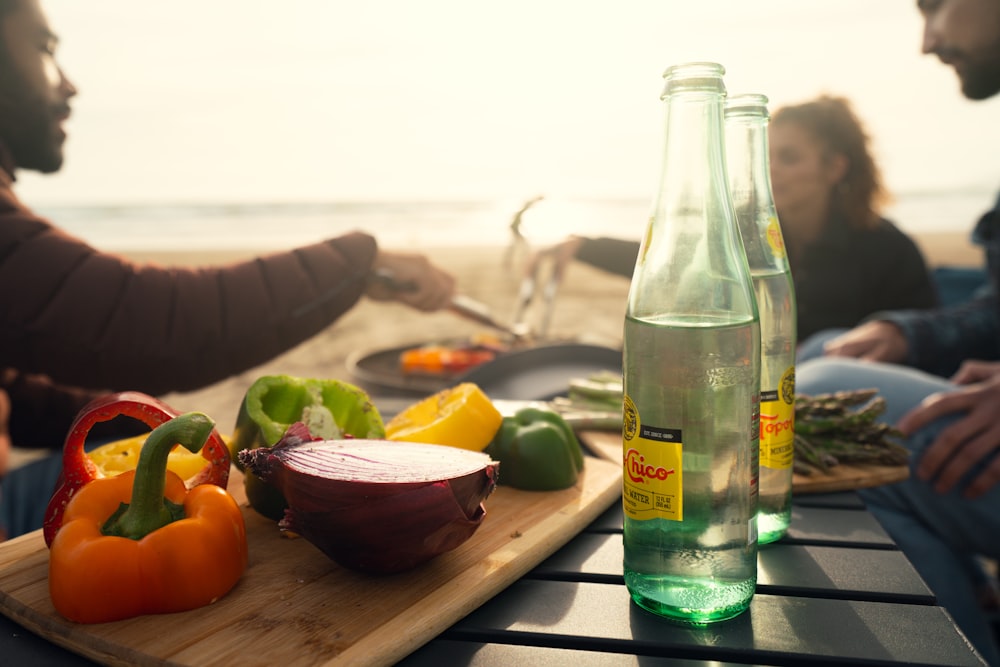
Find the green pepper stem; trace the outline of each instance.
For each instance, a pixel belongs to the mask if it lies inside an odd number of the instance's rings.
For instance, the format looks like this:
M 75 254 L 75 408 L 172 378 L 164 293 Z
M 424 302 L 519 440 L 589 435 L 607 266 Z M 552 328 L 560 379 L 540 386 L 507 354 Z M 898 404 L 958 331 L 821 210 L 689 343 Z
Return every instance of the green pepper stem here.
M 176 417 L 160 425 L 151 432 L 141 449 L 135 472 L 130 503 L 110 518 L 103 528 L 105 534 L 125 537 L 137 540 L 179 518 L 170 506 L 174 504 L 164 498 L 168 455 L 176 443 L 193 452 L 200 451 L 214 428 L 214 422 L 203 413 L 191 412 Z

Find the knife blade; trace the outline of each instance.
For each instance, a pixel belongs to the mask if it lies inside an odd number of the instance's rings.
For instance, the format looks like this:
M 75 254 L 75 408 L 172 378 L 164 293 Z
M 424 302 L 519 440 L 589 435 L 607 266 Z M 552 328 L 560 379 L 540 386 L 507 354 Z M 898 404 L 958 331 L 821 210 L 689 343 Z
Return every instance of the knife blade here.
M 473 321 L 480 323 L 503 332 L 518 340 L 527 334 L 525 328 L 505 324 L 497 320 L 491 313 L 488 306 L 466 295 L 458 294 L 453 297 L 449 307 L 451 311 Z

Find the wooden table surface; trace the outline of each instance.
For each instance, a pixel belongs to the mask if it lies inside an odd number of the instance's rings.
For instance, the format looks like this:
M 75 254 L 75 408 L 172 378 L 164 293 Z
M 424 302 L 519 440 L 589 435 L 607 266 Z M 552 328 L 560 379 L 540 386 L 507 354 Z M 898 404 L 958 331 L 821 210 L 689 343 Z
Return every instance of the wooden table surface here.
M 539 566 L 400 663 L 408 667 L 428 665 L 653 665 L 812 665 L 816 664 L 897 665 L 983 665 L 901 552 L 852 492 L 798 497 L 789 534 L 782 541 L 760 548 L 757 592 L 748 611 L 736 618 L 701 630 L 674 625 L 633 605 L 622 581 L 622 512 L 617 504 L 591 523 L 584 531 Z M 0 653 L 4 664 L 86 665 L 91 663 L 42 640 L 0 616 Z

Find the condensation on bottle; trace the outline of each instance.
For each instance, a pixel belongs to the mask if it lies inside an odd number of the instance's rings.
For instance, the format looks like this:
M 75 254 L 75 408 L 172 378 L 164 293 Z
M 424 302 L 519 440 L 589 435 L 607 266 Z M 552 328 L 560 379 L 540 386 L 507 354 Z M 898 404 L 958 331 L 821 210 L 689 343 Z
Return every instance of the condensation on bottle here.
M 794 288 L 780 225 L 773 199 L 770 176 L 767 128 L 769 123 L 768 98 L 760 94 L 730 95 L 725 103 L 726 149 L 730 188 L 754 286 L 760 319 L 761 337 L 760 460 L 759 485 L 758 538 L 761 544 L 771 543 L 784 536 L 790 524 L 794 450 L 796 317 Z
M 623 446 L 624 578 L 632 599 L 643 608 L 683 624 L 701 625 L 733 617 L 746 610 L 755 591 L 757 568 L 757 487 L 759 435 L 760 323 L 753 286 L 728 185 L 724 132 L 724 68 L 717 63 L 687 63 L 667 68 L 662 98 L 665 110 L 662 170 L 658 189 L 630 285 L 624 327 L 623 354 L 624 409 Z

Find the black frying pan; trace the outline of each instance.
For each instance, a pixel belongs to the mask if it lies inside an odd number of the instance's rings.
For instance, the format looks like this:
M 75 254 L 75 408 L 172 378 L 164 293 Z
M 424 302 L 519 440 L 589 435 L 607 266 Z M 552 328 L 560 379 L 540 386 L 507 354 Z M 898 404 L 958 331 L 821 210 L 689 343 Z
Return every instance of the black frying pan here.
M 403 375 L 399 369 L 399 354 L 415 345 L 404 346 L 351 356 L 348 360 L 349 373 L 372 395 L 392 395 L 425 396 L 462 382 L 474 382 L 492 399 L 515 400 L 546 400 L 566 394 L 570 380 L 603 371 L 622 372 L 621 349 L 582 343 L 556 343 L 500 353 L 494 360 L 483 364 L 463 374 L 436 376 Z
M 461 376 L 460 381 L 476 383 L 491 399 L 516 400 L 548 400 L 567 393 L 570 379 L 585 377 L 601 371 L 622 372 L 622 354 L 620 349 L 581 343 L 568 343 L 529 348 L 506 353 L 487 363 L 480 365 Z

